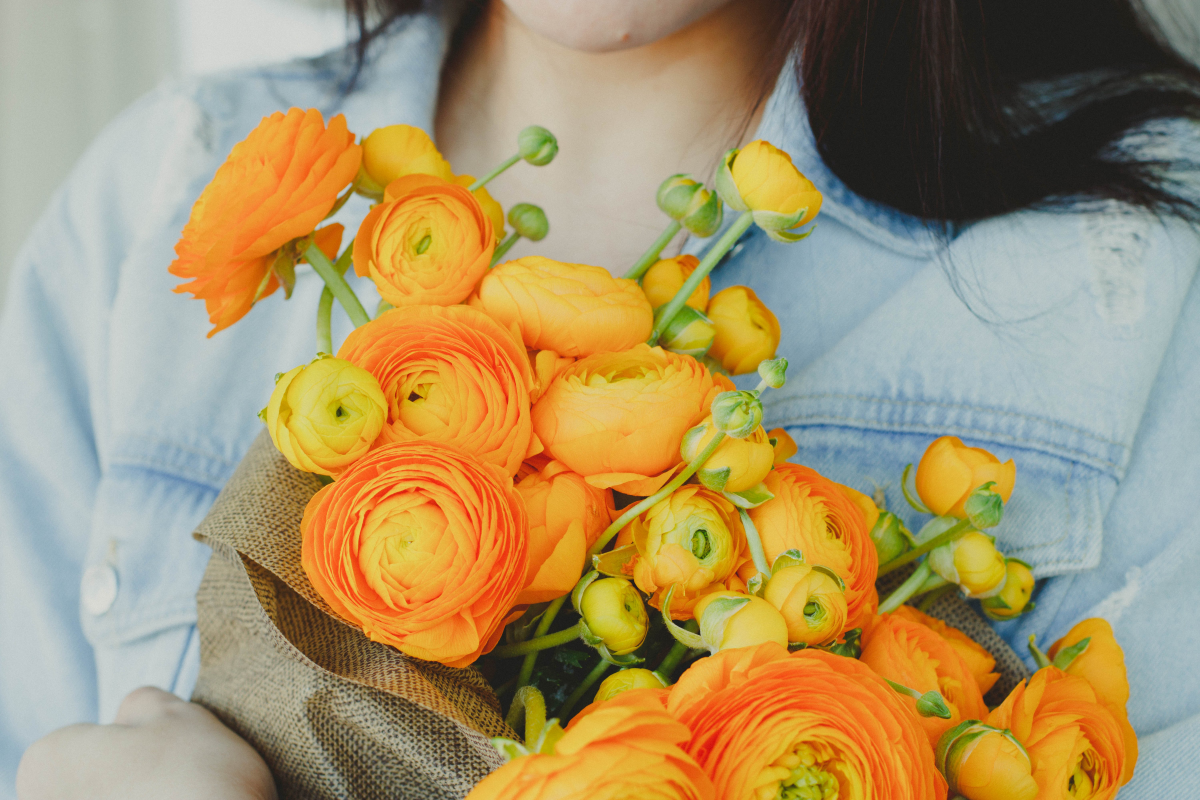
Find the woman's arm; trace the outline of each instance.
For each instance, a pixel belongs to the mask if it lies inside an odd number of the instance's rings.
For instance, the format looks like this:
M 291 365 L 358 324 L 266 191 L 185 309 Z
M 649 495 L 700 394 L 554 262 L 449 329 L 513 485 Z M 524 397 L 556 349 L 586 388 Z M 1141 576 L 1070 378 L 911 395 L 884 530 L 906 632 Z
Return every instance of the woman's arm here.
M 112 725 L 80 724 L 58 730 L 35 743 L 24 755 L 15 780 L 20 800 L 192 800 L 274 800 L 276 793 L 273 779 L 265 763 L 252 748 L 205 709 L 155 688 L 143 687 L 126 696 Z

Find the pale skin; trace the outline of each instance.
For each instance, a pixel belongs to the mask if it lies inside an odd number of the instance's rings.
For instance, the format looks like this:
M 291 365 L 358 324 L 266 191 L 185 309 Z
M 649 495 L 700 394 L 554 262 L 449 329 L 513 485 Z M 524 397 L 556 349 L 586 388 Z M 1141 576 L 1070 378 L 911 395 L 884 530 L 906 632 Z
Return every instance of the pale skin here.
M 517 165 L 488 186 L 504 203 L 533 202 L 548 210 L 551 235 L 536 245 L 520 242 L 509 257 L 532 254 L 602 266 L 619 275 L 632 264 L 669 221 L 655 206 L 655 191 L 663 178 L 679 172 L 710 180 L 719 154 L 750 139 L 761 112 L 757 82 L 761 55 L 769 45 L 776 0 L 492 0 L 478 25 L 446 65 L 434 136 L 456 171 L 482 175 L 513 152 L 518 130 L 533 122 L 551 129 L 560 141 L 560 154 L 548 168 Z M 203 708 L 148 686 L 126 697 L 112 725 L 74 725 L 51 733 L 29 748 L 18 769 L 17 790 L 20 800 L 139 800 L 143 798 L 272 800 L 277 796 L 269 770 L 256 751 Z

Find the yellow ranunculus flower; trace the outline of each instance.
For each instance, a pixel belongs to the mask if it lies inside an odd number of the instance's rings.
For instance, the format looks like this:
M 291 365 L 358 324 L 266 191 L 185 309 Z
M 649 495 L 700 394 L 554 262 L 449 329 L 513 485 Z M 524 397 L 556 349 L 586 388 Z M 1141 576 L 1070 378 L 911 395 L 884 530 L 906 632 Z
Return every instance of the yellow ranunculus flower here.
M 837 581 L 828 574 L 808 564 L 797 564 L 776 570 L 764 585 L 763 596 L 765 600 L 780 611 L 787 625 L 789 642 L 811 645 L 821 645 L 833 641 L 844 629 L 848 612 L 844 591 Z
M 746 209 L 753 211 L 766 211 L 789 218 L 787 228 L 794 228 L 808 223 L 818 214 L 822 201 L 822 196 L 813 183 L 797 170 L 788 154 L 763 140 L 757 140 L 741 148 L 727 163 L 734 184 Z M 802 210 L 803 214 L 794 222 L 789 219 Z M 727 204 L 731 198 L 725 197 Z
M 929 562 L 934 572 L 946 580 L 959 586 L 969 597 L 978 598 L 990 597 L 1001 592 L 1006 582 L 1007 570 L 1005 558 L 995 547 L 992 537 L 977 531 L 969 531 L 953 541 L 934 549 L 929 556 Z
M 686 254 L 670 258 L 661 259 L 649 268 L 642 279 L 642 288 L 652 307 L 656 309 L 668 303 L 678 292 L 699 263 L 698 257 Z M 698 311 L 704 312 L 709 302 L 711 287 L 711 280 L 709 276 L 705 276 L 685 303 Z
M 748 490 L 762 481 L 770 471 L 774 462 L 775 452 L 766 433 L 760 425 L 747 438 L 739 439 L 727 436 L 700 468 L 705 472 L 699 477 L 706 485 L 713 486 L 707 479 L 709 474 L 729 468 L 729 473 L 721 489 L 730 492 L 740 492 Z M 701 424 L 690 429 L 683 437 L 680 450 L 683 460 L 690 463 L 711 441 L 718 432 L 710 414 Z
M 749 287 L 734 286 L 721 291 L 710 300 L 707 313 L 717 330 L 708 354 L 718 361 L 725 370 L 734 375 L 747 374 L 755 371 L 761 361 L 774 358 L 781 338 L 781 329 L 777 318 Z
M 745 546 L 745 533 L 735 506 L 718 493 L 696 485 L 684 485 L 631 521 L 622 536 L 630 536 L 638 551 L 634 567 L 634 579 L 640 589 L 648 594 L 678 584 L 683 593 L 696 593 L 712 584 L 722 582 L 738 568 Z M 673 611 L 681 608 L 681 597 L 677 596 Z
M 1020 560 L 1009 558 L 1006 562 L 1006 571 L 1007 575 L 1004 587 L 999 594 L 984 600 L 981 604 L 984 612 L 989 618 L 997 620 L 1012 619 L 1033 608 L 1029 603 L 1035 583 L 1034 577 L 1030 566 Z
M 335 476 L 366 454 L 379 435 L 386 420 L 387 404 L 377 380 L 371 373 L 344 360 L 332 357 L 322 357 L 308 365 L 296 367 L 279 378 L 263 415 L 273 442 L 292 465 L 306 472 Z
M 640 668 L 631 668 L 621 670 L 610 675 L 601 682 L 594 698 L 594 702 L 603 702 L 611 699 L 627 691 L 646 688 L 662 689 L 666 686 L 651 670 Z
M 633 652 L 642 644 L 648 631 L 649 621 L 641 596 L 629 581 L 619 578 L 602 578 L 591 583 L 582 594 L 580 609 L 583 619 L 593 634 L 601 639 L 612 655 L 620 656 Z
M 380 192 L 390 183 L 400 177 L 411 174 L 429 174 L 447 181 L 455 181 L 450 165 L 442 156 L 428 135 L 420 128 L 399 124 L 376 129 L 363 140 L 362 167 L 368 178 L 378 186 Z M 499 228 L 503 229 L 503 216 Z
M 772 605 L 762 598 L 730 591 L 719 591 L 704 595 L 695 605 L 695 615 L 700 627 L 700 636 L 712 653 L 739 647 L 750 647 L 770 642 L 786 646 L 788 642 L 788 626 L 782 614 Z M 713 602 L 724 598 L 747 601 L 731 613 L 719 603 Z
M 995 482 L 994 490 L 1007 503 L 1013 491 L 1016 469 L 1012 459 L 1002 464 L 997 457 L 984 449 L 968 447 L 957 437 L 943 436 L 931 443 L 918 464 L 915 480 L 917 493 L 932 513 L 939 516 L 946 515 L 962 518 L 966 516 L 964 505 L 974 490 L 989 482 Z
M 998 729 L 974 720 L 968 720 L 943 735 L 937 746 L 937 765 L 947 779 L 952 794 L 960 795 L 967 800 L 1033 800 L 1038 794 L 1038 786 L 1032 775 L 1032 764 L 1029 755 L 1009 731 Z

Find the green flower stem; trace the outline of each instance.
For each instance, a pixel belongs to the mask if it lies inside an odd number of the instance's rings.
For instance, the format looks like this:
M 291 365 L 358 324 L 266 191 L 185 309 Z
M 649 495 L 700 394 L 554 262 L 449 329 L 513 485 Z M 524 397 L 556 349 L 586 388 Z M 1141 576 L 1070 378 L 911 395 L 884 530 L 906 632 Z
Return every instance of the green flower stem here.
M 673 684 L 673 675 L 680 662 L 686 657 L 690 650 L 687 646 L 677 640 L 662 661 L 654 671 L 655 676 L 667 686 Z M 698 630 L 698 625 L 695 620 L 687 620 L 682 626 L 694 633 Z
M 473 192 L 482 187 L 501 174 L 520 160 L 521 156 L 519 152 L 504 161 L 482 178 L 476 181 L 468 187 L 469 191 Z
M 1036 644 L 1036 634 L 1030 634 L 1028 641 L 1028 645 L 1029 651 L 1039 670 L 1052 665 L 1053 662 L 1048 657 Z
M 317 331 L 316 336 L 318 353 L 326 353 L 333 355 L 331 328 L 331 318 L 334 295 L 329 287 L 325 286 L 322 291 L 318 305 L 317 318 Z M 352 261 L 353 239 L 351 239 L 343 253 L 334 264 L 334 268 L 339 274 L 344 275 Z
M 916 559 L 935 548 L 957 539 L 971 527 L 969 520 L 963 519 L 942 533 L 893 559 L 880 567 L 877 573 L 877 577 L 881 577 Z
M 535 638 L 543 637 L 547 634 L 557 614 L 570 595 L 564 595 L 551 602 L 546 609 L 540 622 L 535 632 Z M 534 650 L 526 655 L 519 672 L 516 684 L 518 689 L 528 684 L 532 676 L 539 650 Z M 575 635 L 578 636 L 578 625 L 576 625 Z
M 896 610 L 910 598 L 915 595 L 921 586 L 931 574 L 931 569 L 927 561 L 920 564 L 909 578 L 902 583 L 879 607 L 879 613 L 889 613 Z
M 604 675 L 612 664 L 601 658 L 576 689 L 567 697 L 558 713 L 558 719 L 567 720 L 573 711 L 575 706 Z
M 518 233 L 514 231 L 502 240 L 496 247 L 490 263 L 490 267 L 494 267 L 508 252 L 520 237 Z
M 501 658 L 509 658 L 528 655 L 568 643 L 579 637 L 580 625 L 577 623 L 570 627 L 551 634 L 541 635 L 527 641 L 498 646 L 492 651 L 492 655 Z
M 676 489 L 687 481 L 707 460 L 725 438 L 724 432 L 718 432 L 707 446 L 673 479 L 655 494 L 629 507 L 621 516 L 608 527 L 586 554 L 585 572 L 591 569 L 592 557 L 600 553 L 622 528 L 644 511 L 672 493 Z
M 656 344 L 676 314 L 699 285 L 723 257 L 736 243 L 753 222 L 752 212 L 746 210 L 708 251 L 677 293 L 658 314 L 658 320 L 648 342 L 652 347 Z
M 640 280 L 645 273 L 659 258 L 663 249 L 678 233 L 682 227 L 680 222 L 673 220 L 633 266 L 622 276 L 627 279 Z
M 310 241 L 305 250 L 305 258 L 326 284 L 326 286 L 338 300 L 356 327 L 364 326 L 370 319 L 361 303 L 347 282 L 325 255 L 317 246 Z
M 771 571 L 766 559 L 760 535 L 746 510 L 739 507 L 738 511 L 746 534 L 747 541 L 755 567 L 763 576 L 764 582 L 770 576 Z
M 546 722 L 546 706 L 544 698 L 540 691 L 531 686 L 523 686 L 515 695 L 506 718 L 507 725 L 516 730 L 524 717 L 524 740 L 527 745 L 535 741 L 539 737 Z
M 940 599 L 953 591 L 956 587 L 943 580 L 944 585 L 929 592 L 921 601 L 918 605 L 918 611 L 926 612 Z M 927 580 L 926 585 L 929 585 Z

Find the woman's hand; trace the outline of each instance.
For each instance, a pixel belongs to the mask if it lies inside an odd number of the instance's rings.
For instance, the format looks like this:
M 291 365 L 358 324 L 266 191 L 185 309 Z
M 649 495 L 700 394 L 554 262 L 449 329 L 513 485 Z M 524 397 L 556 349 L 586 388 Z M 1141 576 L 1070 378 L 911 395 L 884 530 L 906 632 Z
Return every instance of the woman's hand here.
M 16 786 L 19 800 L 162 800 L 210 800 L 215 797 L 231 800 L 275 800 L 276 792 L 271 773 L 256 751 L 203 708 L 151 687 L 138 688 L 124 699 L 112 725 L 81 724 L 59 729 L 33 744 L 25 753 L 18 768 Z

